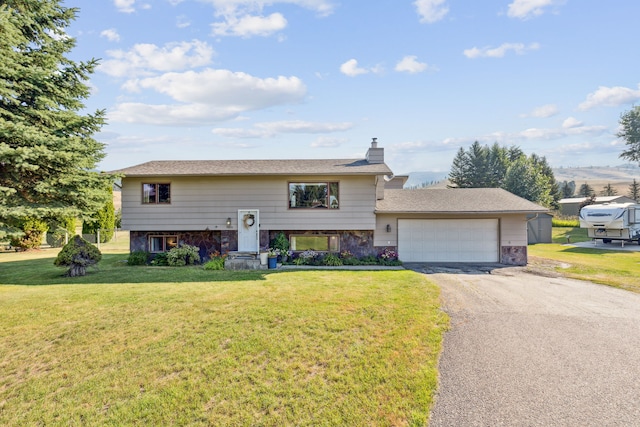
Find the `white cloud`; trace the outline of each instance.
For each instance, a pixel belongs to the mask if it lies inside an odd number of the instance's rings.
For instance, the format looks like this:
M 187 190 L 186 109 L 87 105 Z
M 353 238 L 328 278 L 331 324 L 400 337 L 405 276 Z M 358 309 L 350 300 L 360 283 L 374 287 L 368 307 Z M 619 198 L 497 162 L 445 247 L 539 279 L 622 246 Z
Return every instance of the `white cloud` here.
M 413 55 L 408 55 L 410 56 L 406 56 L 396 64 L 395 69 L 396 71 L 400 72 L 417 73 L 422 72 L 428 69 L 428 64 L 417 61 L 417 56 Z
M 114 4 L 117 9 L 119 12 L 128 13 L 133 13 L 135 10 L 134 5 L 136 1 L 137 0 L 114 0 Z
M 325 0 L 200 0 L 212 4 L 215 10 L 214 15 L 224 20 L 212 24 L 212 34 L 218 36 L 236 36 L 248 38 L 254 36 L 269 36 L 282 30 L 287 27 L 287 19 L 280 13 L 273 13 L 267 16 L 263 15 L 264 6 L 272 6 L 279 3 L 290 4 L 316 11 L 319 16 L 328 16 L 333 12 L 334 6 L 332 2 Z
M 414 4 L 420 17 L 420 22 L 433 23 L 443 19 L 449 10 L 446 4 L 446 0 L 416 0 Z
M 262 16 L 257 16 L 245 15 L 241 17 L 229 16 L 226 21 L 212 24 L 212 34 L 218 36 L 237 36 L 247 38 L 253 36 L 268 36 L 284 29 L 287 25 L 287 21 L 281 13 L 274 13 L 266 17 Z
M 503 58 L 510 50 L 521 56 L 528 51 L 540 49 L 539 43 L 531 43 L 528 45 L 521 43 L 505 43 L 496 48 L 488 47 L 478 48 L 476 47 L 464 50 L 463 53 L 467 58 L 473 59 L 482 57 L 493 58 Z
M 587 99 L 578 106 L 578 109 L 583 111 L 602 106 L 607 106 L 614 107 L 627 104 L 631 104 L 640 100 L 640 90 L 635 90 L 630 88 L 617 86 L 615 87 L 610 87 L 600 86 L 596 91 L 587 95 Z
M 551 117 L 557 115 L 559 111 L 557 106 L 554 104 L 547 104 L 533 109 L 530 113 L 521 115 L 521 117 L 527 117 L 546 118 Z
M 129 123 L 171 126 L 191 126 L 204 125 L 212 123 L 231 119 L 237 115 L 239 111 L 235 111 L 231 108 L 218 107 L 202 104 L 191 104 L 183 105 L 161 104 L 156 105 L 140 103 L 122 103 L 117 105 L 113 111 L 109 112 L 108 117 L 110 121 Z
M 513 18 L 526 19 L 542 15 L 544 13 L 544 9 L 547 8 L 564 3 L 564 0 L 514 0 L 508 7 L 508 16 Z
M 100 34 L 101 37 L 104 37 L 108 39 L 106 40 L 112 41 L 116 41 L 114 42 L 120 41 L 120 36 L 116 29 L 112 28 L 111 29 L 103 30 Z
M 569 117 L 563 121 L 562 127 L 566 129 L 575 128 L 583 126 L 583 122 L 573 117 Z
M 158 72 L 174 71 L 203 66 L 211 63 L 214 53 L 213 49 L 205 42 L 194 40 L 192 42 L 170 43 L 162 47 L 152 44 L 136 44 L 129 51 L 117 50 L 109 50 L 106 54 L 112 58 L 104 61 L 98 69 L 103 72 L 114 77 L 134 77 L 140 75 L 148 75 Z
M 142 90 L 151 90 L 171 97 L 176 103 L 166 104 L 120 103 L 109 115 L 110 120 L 117 122 L 140 123 L 183 126 L 192 125 L 205 125 L 238 117 L 243 112 L 268 108 L 274 106 L 301 102 L 306 94 L 306 87 L 298 77 L 282 77 L 261 79 L 244 73 L 236 73 L 226 70 L 207 69 L 200 72 L 190 71 L 182 73 L 168 73 L 158 76 L 131 81 L 131 89 Z
M 366 68 L 359 67 L 356 59 L 351 59 L 340 65 L 340 71 L 344 74 L 348 76 L 353 77 L 363 74 L 373 73 L 377 74 L 382 72 L 383 68 L 379 65 L 374 67 Z
M 284 121 L 257 123 L 252 129 L 234 128 L 217 128 L 212 131 L 213 133 L 221 136 L 239 138 L 268 138 L 285 133 L 296 133 L 313 134 L 339 132 L 353 128 L 353 124 L 348 122 L 336 123 L 329 123 L 311 122 L 296 120 L 294 121 Z

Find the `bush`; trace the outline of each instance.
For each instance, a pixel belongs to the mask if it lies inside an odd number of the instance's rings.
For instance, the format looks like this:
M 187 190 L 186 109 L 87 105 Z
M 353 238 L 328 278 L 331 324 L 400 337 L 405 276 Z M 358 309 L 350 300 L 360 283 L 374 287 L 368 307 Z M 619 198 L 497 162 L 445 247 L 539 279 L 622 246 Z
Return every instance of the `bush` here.
M 329 266 L 341 266 L 343 265 L 343 261 L 336 255 L 331 253 L 329 253 L 324 257 L 323 262 L 323 264 Z
M 69 277 L 83 276 L 86 275 L 86 268 L 96 264 L 101 260 L 102 255 L 99 249 L 81 237 L 76 235 L 70 242 L 63 247 L 54 262 L 55 266 L 68 266 L 69 268 L 65 275 Z
M 272 241 L 270 247 L 275 249 L 279 249 L 280 250 L 280 254 L 285 254 L 288 252 L 289 248 L 289 242 L 287 238 L 283 232 L 279 232 L 276 236 Z
M 23 233 L 18 237 L 13 237 L 11 240 L 11 245 L 22 250 L 30 250 L 39 248 L 41 245 L 45 234 L 48 229 L 47 223 L 39 219 L 33 218 L 28 218 L 20 222 L 19 226 Z
M 224 270 L 225 262 L 225 258 L 221 257 L 216 257 L 205 263 L 203 267 L 206 270 Z
M 575 228 L 580 226 L 579 221 L 577 218 L 552 218 L 552 227 L 568 227 Z
M 183 245 L 172 249 L 168 252 L 167 256 L 168 266 L 181 266 L 192 265 L 196 263 L 200 262 L 199 248 L 195 246 L 187 245 Z
M 148 256 L 149 258 L 149 253 L 145 251 L 139 250 L 138 250 L 130 253 L 130 254 L 127 261 L 128 265 L 143 265 L 147 264 Z
M 169 265 L 168 260 L 168 255 L 166 252 L 156 253 L 155 255 L 151 261 L 150 265 L 155 266 L 167 266 Z

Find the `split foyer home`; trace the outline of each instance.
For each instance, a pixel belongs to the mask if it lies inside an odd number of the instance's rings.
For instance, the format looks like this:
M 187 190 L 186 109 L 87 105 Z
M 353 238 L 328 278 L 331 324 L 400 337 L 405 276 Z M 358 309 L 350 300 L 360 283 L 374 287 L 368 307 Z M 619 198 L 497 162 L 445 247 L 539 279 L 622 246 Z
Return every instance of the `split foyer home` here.
M 339 252 L 347 250 L 357 256 L 377 255 L 387 248 L 395 249 L 403 262 L 496 262 L 521 266 L 527 263 L 527 216 L 545 213 L 547 209 L 500 189 L 433 189 L 401 190 L 406 176 L 396 178 L 384 161 L 384 151 L 374 139 L 364 158 L 357 159 L 301 160 L 239 160 L 153 161 L 115 171 L 122 175 L 122 226 L 130 231 L 132 251 L 164 252 L 180 244 L 199 246 L 202 258 L 214 252 L 260 252 L 280 231 L 285 234 L 294 253 L 311 249 L 321 252 Z

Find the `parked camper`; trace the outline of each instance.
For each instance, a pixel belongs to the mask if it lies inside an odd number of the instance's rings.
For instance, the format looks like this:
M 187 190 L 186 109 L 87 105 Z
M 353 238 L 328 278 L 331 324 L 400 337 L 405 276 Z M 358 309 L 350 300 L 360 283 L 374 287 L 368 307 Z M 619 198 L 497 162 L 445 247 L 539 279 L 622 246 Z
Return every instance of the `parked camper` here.
M 602 239 L 604 243 L 609 243 L 613 240 L 632 241 L 637 241 L 640 245 L 640 205 L 632 203 L 612 203 L 610 204 L 603 204 L 589 205 L 582 208 L 579 215 L 580 223 L 580 227 L 588 229 L 588 236 L 594 239 Z

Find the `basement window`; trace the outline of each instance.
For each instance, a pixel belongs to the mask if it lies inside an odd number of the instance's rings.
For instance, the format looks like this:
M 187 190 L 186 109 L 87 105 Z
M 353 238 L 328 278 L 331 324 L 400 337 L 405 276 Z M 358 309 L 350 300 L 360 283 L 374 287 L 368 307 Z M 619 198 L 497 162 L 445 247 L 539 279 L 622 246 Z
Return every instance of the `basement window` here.
M 177 236 L 149 236 L 149 252 L 154 253 L 166 252 L 173 248 L 177 247 Z
M 298 252 L 309 250 L 321 252 L 339 252 L 339 235 L 290 235 L 290 250 Z

